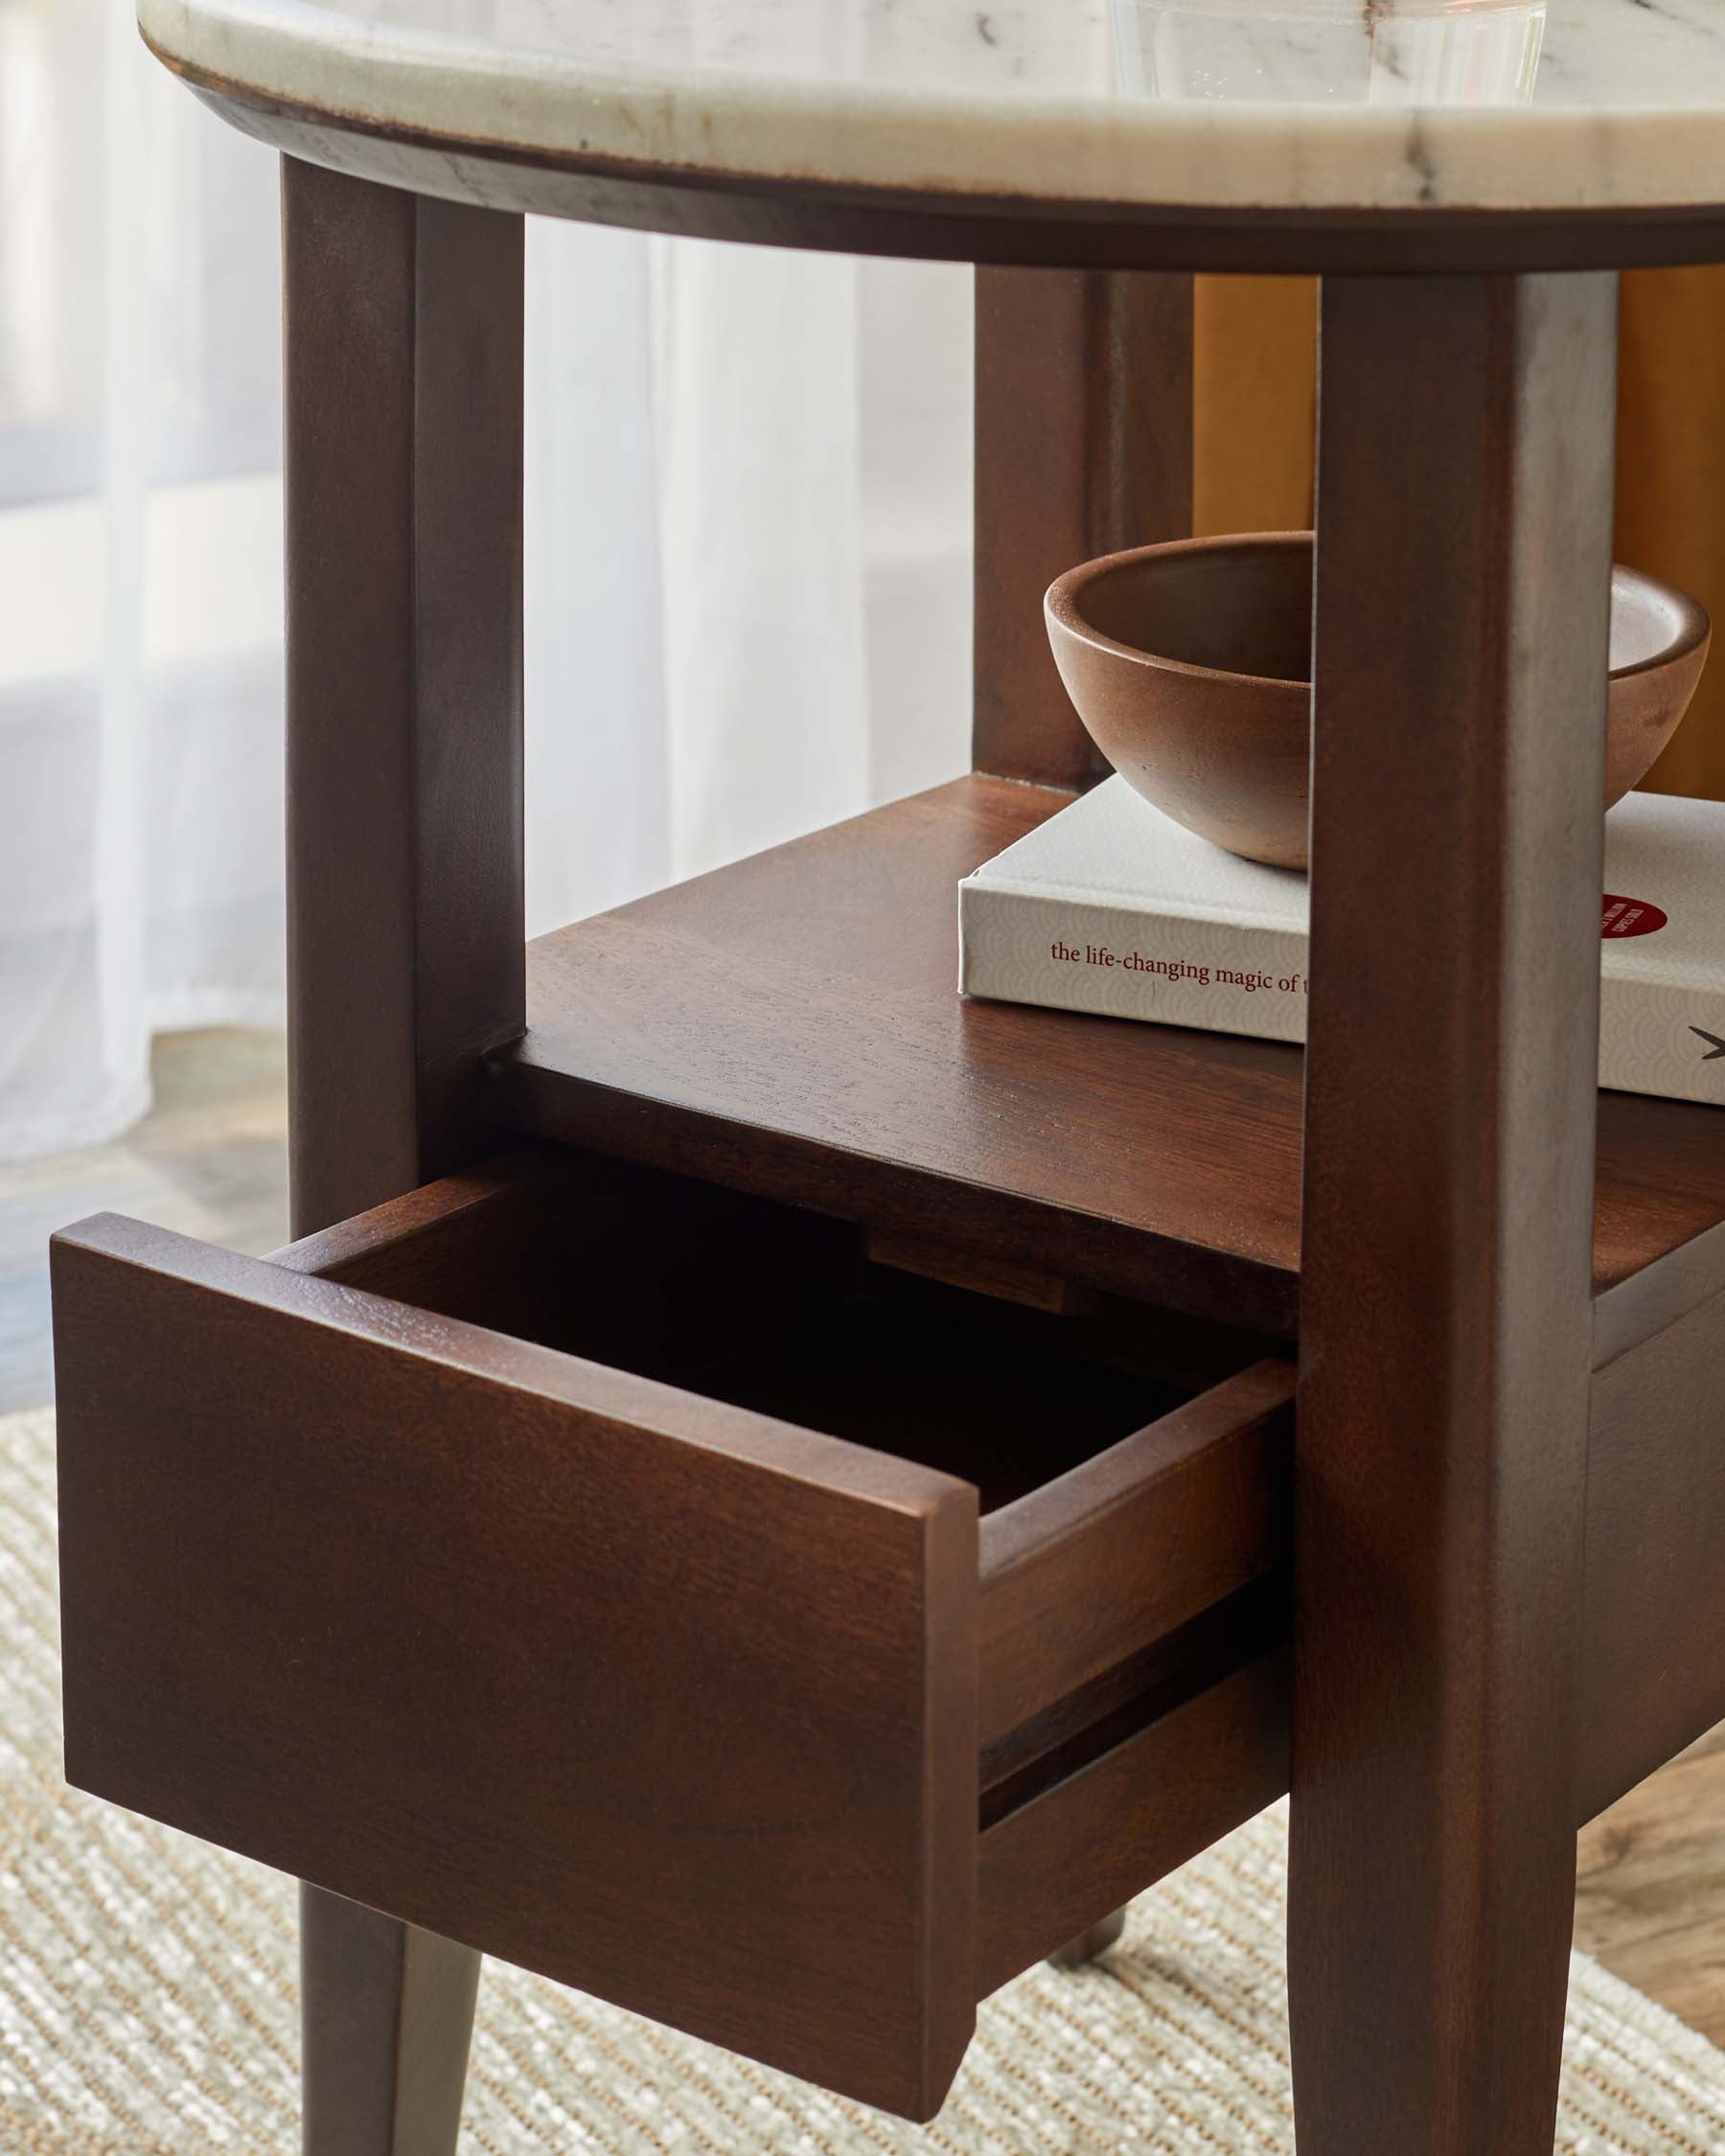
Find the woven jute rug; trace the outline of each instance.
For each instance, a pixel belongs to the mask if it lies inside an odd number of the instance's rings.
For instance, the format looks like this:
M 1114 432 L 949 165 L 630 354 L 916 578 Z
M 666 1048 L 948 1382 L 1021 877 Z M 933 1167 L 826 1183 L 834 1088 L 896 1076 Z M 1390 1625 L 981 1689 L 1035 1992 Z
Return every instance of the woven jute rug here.
M 494 1962 L 486 1966 L 470 2086 L 464 2156 L 576 2150 L 858 2156 L 942 2150 L 952 2156 L 1052 2156 L 1070 2151 L 1292 2152 L 1282 1942 L 1285 1824 L 1278 1807 L 1138 1899 L 1121 1945 L 1078 1972 L 1035 1969 L 986 2004 L 961 2077 L 934 2126 L 917 2129 L 889 2121 Z M 294 1893 L 287 1880 L 63 1788 L 58 1762 L 51 1415 L 0 1420 L 0 2156 L 196 2156 L 212 2150 L 288 2154 L 297 2147 Z M 1574 1958 L 1559 2147 L 1582 2156 L 1725 2153 L 1725 2055 L 1584 1957 Z

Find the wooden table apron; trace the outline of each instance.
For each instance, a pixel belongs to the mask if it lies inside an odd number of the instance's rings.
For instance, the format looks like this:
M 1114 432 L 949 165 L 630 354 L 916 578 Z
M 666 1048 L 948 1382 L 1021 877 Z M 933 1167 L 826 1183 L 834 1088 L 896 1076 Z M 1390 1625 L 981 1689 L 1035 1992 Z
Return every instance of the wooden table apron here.
M 1076 555 L 1187 528 L 1190 266 L 1322 269 L 1312 901 L 1299 1437 L 1291 1978 L 1296 2098 L 1301 2156 L 1527 2156 L 1552 2137 L 1573 1893 L 1580 1546 L 1593 1315 L 1589 1281 L 1617 263 L 1725 255 L 1717 213 L 1574 218 L 1414 213 L 1340 218 L 1049 210 L 572 168 L 535 178 L 548 207 L 603 220 L 780 242 L 1057 265 L 978 271 L 977 768 L 1072 786 L 1095 768 L 1041 647 L 1040 589 Z M 376 141 L 204 80 L 228 118 L 298 154 L 285 161 L 292 1128 L 296 1230 L 306 1232 L 459 1163 L 476 1145 L 478 1058 L 521 1031 L 520 710 L 521 217 L 382 187 L 362 176 Z M 318 2154 L 452 2147 L 460 2077 L 448 2061 L 471 2006 L 476 1957 L 310 1890 L 305 1899 L 310 2143 Z M 397 171 L 424 175 L 469 147 L 397 141 Z

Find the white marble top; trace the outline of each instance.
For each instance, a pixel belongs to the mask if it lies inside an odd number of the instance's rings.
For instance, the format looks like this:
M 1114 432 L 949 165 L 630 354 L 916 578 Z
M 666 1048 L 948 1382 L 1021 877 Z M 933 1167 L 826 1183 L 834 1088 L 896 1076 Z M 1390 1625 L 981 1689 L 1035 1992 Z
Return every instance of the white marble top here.
M 139 0 L 140 24 L 160 54 L 198 80 L 361 127 L 403 129 L 489 149 L 875 188 L 1150 205 L 1340 210 L 1426 207 L 1574 211 L 1725 204 L 1725 0 Z

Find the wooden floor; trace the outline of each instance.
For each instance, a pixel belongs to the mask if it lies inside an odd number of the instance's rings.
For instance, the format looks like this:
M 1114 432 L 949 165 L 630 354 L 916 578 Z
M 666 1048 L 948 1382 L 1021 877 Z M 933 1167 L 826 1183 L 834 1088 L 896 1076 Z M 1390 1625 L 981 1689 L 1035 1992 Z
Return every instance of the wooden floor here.
M 262 1252 L 288 1240 L 285 1156 L 286 1109 L 282 1042 L 274 1036 L 229 1031 L 162 1037 L 156 1045 L 156 1108 L 144 1123 L 116 1142 L 23 1165 L 0 1165 L 0 1412 L 42 1403 L 52 1394 L 45 1248 L 50 1229 L 97 1210 L 116 1209 L 245 1251 Z M 1725 1724 L 1589 1826 L 1580 1842 L 1576 1943 L 1725 2047 Z
M 1576 1944 L 1725 2049 L 1725 1728 L 1723 1724 L 1595 1821 L 1580 1837 Z

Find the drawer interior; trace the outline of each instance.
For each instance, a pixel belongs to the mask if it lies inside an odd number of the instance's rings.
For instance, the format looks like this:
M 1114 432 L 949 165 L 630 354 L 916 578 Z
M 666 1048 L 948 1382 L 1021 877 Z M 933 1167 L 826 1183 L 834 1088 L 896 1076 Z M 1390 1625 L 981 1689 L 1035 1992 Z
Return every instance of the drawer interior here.
M 1011 1504 L 1100 1454 L 1276 1347 L 1258 1336 L 1018 1275 L 1003 1294 L 964 1284 L 962 1253 L 875 1240 L 851 1224 L 626 1161 L 551 1152 L 517 1156 L 461 1178 L 472 1203 L 416 1214 L 405 1201 L 388 1233 L 370 1216 L 276 1253 L 278 1262 L 920 1463 L 974 1484 L 982 1515 Z
M 1067 1345 L 1003 1332 L 989 1322 L 994 1313 L 960 1292 L 925 1299 L 902 1279 L 863 1267 L 854 1292 L 784 1333 L 689 1371 L 680 1381 L 739 1405 L 918 1460 L 975 1484 L 984 1516 L 1061 1475 L 1178 1405 L 1187 1395 L 1164 1381 L 1092 1360 Z

